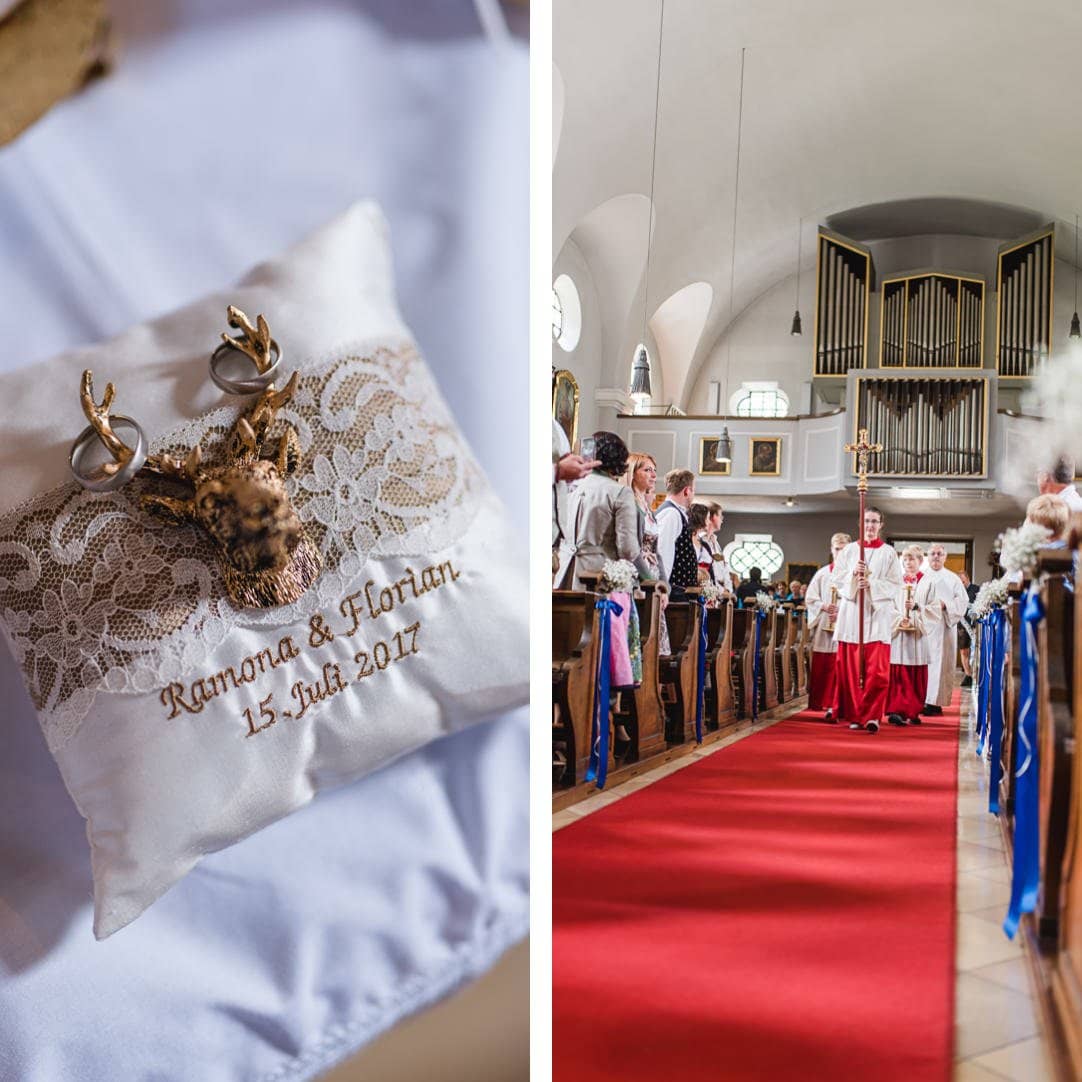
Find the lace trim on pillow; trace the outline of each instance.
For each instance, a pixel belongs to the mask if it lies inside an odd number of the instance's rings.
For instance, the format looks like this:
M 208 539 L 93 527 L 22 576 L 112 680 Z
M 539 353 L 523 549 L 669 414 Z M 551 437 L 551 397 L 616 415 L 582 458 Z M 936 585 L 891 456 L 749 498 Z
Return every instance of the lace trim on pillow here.
M 137 503 L 141 492 L 163 490 L 154 480 L 137 479 L 118 493 L 92 494 L 71 481 L 0 517 L 0 617 L 21 666 L 49 746 L 55 751 L 74 735 L 99 692 L 147 693 L 199 667 L 236 626 L 286 625 L 338 601 L 370 557 L 426 554 L 445 548 L 463 536 L 474 518 L 485 483 L 424 362 L 409 343 L 339 351 L 337 356 L 301 370 L 297 394 L 281 412 L 271 435 L 288 423 L 296 429 L 301 447 L 300 464 L 287 483 L 293 504 L 324 559 L 324 572 L 297 603 L 266 610 L 233 608 L 226 595 L 212 541 L 195 525 L 170 526 L 144 513 Z M 206 458 L 212 459 L 248 400 L 185 424 L 152 444 L 155 451 L 183 452 L 201 440 Z

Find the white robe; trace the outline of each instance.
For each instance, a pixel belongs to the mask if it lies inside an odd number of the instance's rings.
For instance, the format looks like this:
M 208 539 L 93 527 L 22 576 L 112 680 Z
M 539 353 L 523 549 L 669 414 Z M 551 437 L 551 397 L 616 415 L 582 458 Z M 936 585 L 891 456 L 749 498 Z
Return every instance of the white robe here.
M 868 568 L 869 590 L 864 592 L 864 642 L 891 643 L 897 594 L 902 579 L 902 567 L 896 551 L 889 545 L 883 544 L 874 548 L 866 547 L 865 561 Z M 839 609 L 834 637 L 836 643 L 857 643 L 859 639 L 859 609 L 854 569 L 860 558 L 859 542 L 851 542 L 841 553 L 835 563 L 830 582 L 839 590 Z
M 910 611 L 910 622 L 916 630 L 912 631 L 899 630 L 899 626 L 905 615 L 906 590 L 904 581 L 898 592 L 890 657 L 891 664 L 913 666 L 928 665 L 929 657 L 927 632 L 929 627 L 938 621 L 938 599 L 933 584 L 926 571 L 914 586 L 912 598 L 915 607 Z
M 813 632 L 812 646 L 813 652 L 826 653 L 837 653 L 837 646 L 833 637 L 833 632 L 827 630 L 830 620 L 829 616 L 821 610 L 831 602 L 831 584 L 830 579 L 834 564 L 829 564 L 818 569 L 807 587 L 804 599 L 809 629 Z
M 929 652 L 928 703 L 941 706 L 949 705 L 953 693 L 957 651 L 957 626 L 969 604 L 968 595 L 958 575 L 945 567 L 938 572 L 928 568 L 922 581 L 929 580 L 933 585 L 937 602 L 932 608 L 935 616 L 929 623 L 927 635 Z

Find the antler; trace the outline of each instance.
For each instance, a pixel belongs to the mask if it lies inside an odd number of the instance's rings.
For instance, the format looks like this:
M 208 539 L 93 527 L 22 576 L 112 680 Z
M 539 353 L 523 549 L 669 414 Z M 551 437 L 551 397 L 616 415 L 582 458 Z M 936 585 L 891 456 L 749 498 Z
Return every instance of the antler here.
M 231 304 L 227 310 L 228 321 L 229 325 L 241 331 L 241 338 L 233 337 L 223 331 L 221 336 L 224 343 L 246 354 L 253 362 L 261 374 L 271 367 L 271 339 L 268 325 L 262 314 L 257 316 L 257 324 L 254 328 L 243 311 Z
M 115 474 L 124 464 L 130 460 L 134 452 L 113 430 L 110 421 L 110 411 L 115 395 L 115 388 L 112 382 L 107 383 L 101 404 L 97 405 L 94 400 L 92 371 L 88 369 L 83 372 L 80 397 L 83 410 L 90 424 L 97 433 L 102 443 L 113 457 L 114 462 L 102 464 L 101 471 L 108 475 Z

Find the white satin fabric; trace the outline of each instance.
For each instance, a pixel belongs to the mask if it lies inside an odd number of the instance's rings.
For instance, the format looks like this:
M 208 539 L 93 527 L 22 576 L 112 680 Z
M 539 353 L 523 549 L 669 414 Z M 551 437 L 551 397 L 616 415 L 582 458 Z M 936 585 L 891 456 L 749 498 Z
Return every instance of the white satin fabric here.
M 220 303 L 244 296 L 227 285 L 367 196 L 378 200 L 390 221 L 400 305 L 460 425 L 500 496 L 525 521 L 527 343 L 528 127 L 527 56 L 520 42 L 488 43 L 469 0 L 283 3 L 111 0 L 121 50 L 115 73 L 57 108 L 0 153 L 0 377 L 215 293 Z M 522 710 L 431 742 L 358 783 L 340 787 L 223 851 L 212 853 L 136 922 L 101 943 L 91 936 L 92 883 L 84 825 L 45 746 L 16 664 L 0 651 L 0 1040 L 0 1077 L 27 1082 L 231 1082 L 311 1079 L 392 1024 L 482 972 L 526 932 L 528 909 L 527 717 Z M 53 429 L 0 477 L 0 502 L 7 506 L 49 471 L 48 452 L 65 450 L 73 417 L 81 425 L 73 386 L 38 380 L 39 401 L 54 411 Z M 347 320 L 365 297 L 344 293 L 339 315 Z M 248 279 L 255 291 L 275 268 L 261 265 Z M 143 360 L 155 370 L 166 327 Z M 298 286 L 320 267 L 293 262 Z M 220 330 L 221 308 L 204 326 L 213 337 Z M 523 604 L 505 589 L 503 603 Z

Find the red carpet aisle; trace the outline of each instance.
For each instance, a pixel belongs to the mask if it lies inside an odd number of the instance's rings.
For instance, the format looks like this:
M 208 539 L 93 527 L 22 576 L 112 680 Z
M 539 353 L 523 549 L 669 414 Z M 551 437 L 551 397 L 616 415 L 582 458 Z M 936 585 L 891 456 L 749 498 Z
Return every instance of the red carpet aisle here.
M 554 1081 L 638 1080 L 804 1082 L 922 1082 L 950 1078 L 954 985 L 954 906 L 958 692 L 949 712 L 916 728 L 886 728 L 876 736 L 824 725 L 820 715 L 801 714 L 719 752 L 554 834 Z

